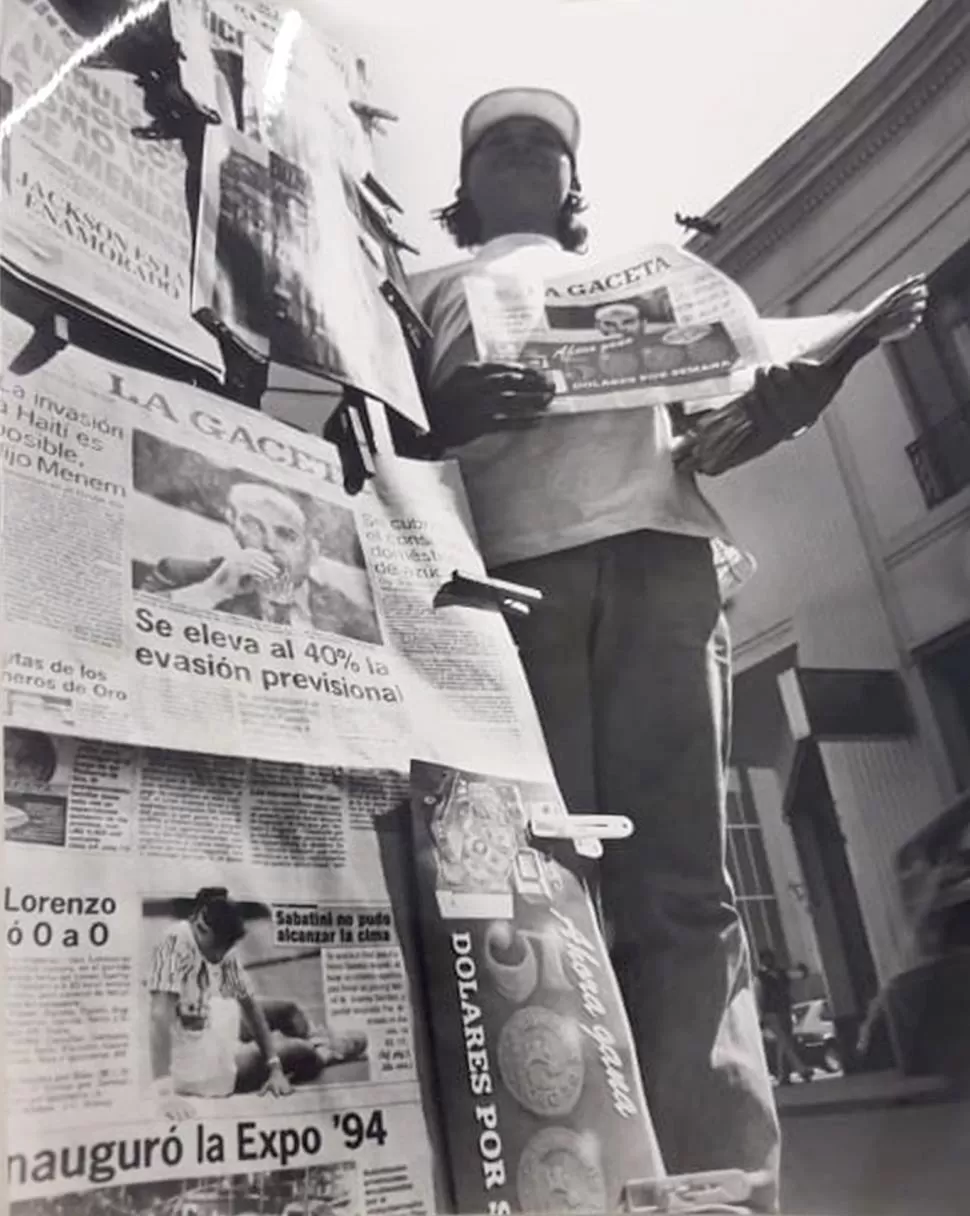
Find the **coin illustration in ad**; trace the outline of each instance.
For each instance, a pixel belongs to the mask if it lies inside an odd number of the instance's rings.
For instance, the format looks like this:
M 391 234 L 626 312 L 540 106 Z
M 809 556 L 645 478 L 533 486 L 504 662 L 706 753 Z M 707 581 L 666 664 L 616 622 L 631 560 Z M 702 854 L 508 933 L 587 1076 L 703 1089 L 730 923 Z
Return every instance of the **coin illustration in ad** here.
M 526 1212 L 605 1212 L 609 1204 L 597 1140 L 589 1133 L 581 1134 L 565 1128 L 554 1127 L 541 1130 L 526 1145 L 522 1152 L 517 1169 L 517 1192 L 521 1209 Z
M 581 1034 L 575 1022 L 545 1008 L 529 1006 L 514 1013 L 505 1024 L 500 1034 L 497 1053 L 500 1074 L 507 1089 L 526 1110 L 543 1117 L 561 1117 L 572 1111 L 578 1102 L 582 1091 L 585 1071 Z

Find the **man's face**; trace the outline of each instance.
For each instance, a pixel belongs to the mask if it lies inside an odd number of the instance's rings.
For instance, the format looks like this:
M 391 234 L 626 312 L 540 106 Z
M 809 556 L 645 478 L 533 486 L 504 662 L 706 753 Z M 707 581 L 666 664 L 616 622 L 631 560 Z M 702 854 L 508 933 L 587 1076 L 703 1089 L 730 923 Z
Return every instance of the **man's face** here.
M 557 216 L 568 193 L 572 175 L 570 159 L 559 134 L 547 124 L 537 119 L 518 117 L 498 122 L 484 133 L 468 157 L 463 174 L 464 188 L 476 210 L 486 224 L 492 215 L 520 211 L 544 212 L 553 218 Z
M 261 549 L 274 559 L 282 579 L 290 582 L 295 589 L 307 580 L 312 554 L 312 550 L 305 519 L 299 507 L 284 495 L 268 489 L 259 493 L 238 493 L 231 502 L 231 527 L 241 547 Z
M 635 305 L 621 304 L 606 305 L 597 311 L 594 318 L 596 326 L 603 335 L 609 337 L 634 336 L 640 332 L 641 324 L 639 312 Z

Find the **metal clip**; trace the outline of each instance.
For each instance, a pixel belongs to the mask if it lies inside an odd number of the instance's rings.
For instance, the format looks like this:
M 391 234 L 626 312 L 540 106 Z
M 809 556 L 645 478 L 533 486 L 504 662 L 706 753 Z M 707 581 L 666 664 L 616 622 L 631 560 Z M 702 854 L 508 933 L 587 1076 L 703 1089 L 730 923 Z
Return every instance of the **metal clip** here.
M 743 1170 L 720 1170 L 629 1181 L 622 1189 L 620 1199 L 620 1210 L 628 1214 L 691 1213 L 719 1212 L 750 1200 L 752 1189 L 750 1177 Z
M 628 839 L 634 832 L 634 824 L 630 818 L 622 815 L 578 814 L 563 815 L 551 806 L 543 805 L 532 811 L 529 825 L 532 836 L 540 840 L 567 840 L 572 842 L 578 854 L 591 859 L 597 859 L 603 856 L 603 841 Z
M 504 614 L 525 617 L 530 615 L 532 606 L 541 602 L 543 598 L 542 592 L 536 589 L 502 580 L 469 574 L 454 569 L 451 579 L 440 587 L 434 598 L 433 607 L 458 606 L 497 610 Z

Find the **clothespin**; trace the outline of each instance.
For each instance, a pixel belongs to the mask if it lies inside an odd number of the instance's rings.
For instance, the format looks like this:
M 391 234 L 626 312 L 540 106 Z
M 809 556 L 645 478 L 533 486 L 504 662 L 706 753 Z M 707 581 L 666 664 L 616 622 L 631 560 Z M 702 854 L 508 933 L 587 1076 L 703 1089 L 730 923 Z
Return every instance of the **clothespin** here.
M 578 855 L 596 860 L 603 855 L 603 840 L 624 840 L 632 835 L 634 828 L 632 820 L 625 815 L 607 815 L 561 814 L 554 807 L 544 805 L 532 812 L 529 825 L 532 836 L 540 840 L 571 841 Z
M 621 1190 L 620 1210 L 628 1214 L 698 1213 L 723 1211 L 725 1207 L 745 1203 L 750 1199 L 752 1191 L 751 1179 L 744 1171 L 727 1169 L 629 1181 Z
M 373 173 L 368 171 L 363 180 L 364 185 L 388 208 L 400 214 L 404 214 L 403 208 L 383 185 L 376 178 Z
M 357 195 L 368 217 L 383 238 L 396 248 L 404 249 L 418 257 L 421 251 L 404 239 L 391 225 L 385 213 L 385 209 L 388 205 L 385 201 L 386 192 L 380 186 L 376 192 L 371 183 L 377 184 L 370 174 L 356 183 Z M 395 209 L 401 209 L 394 204 Z
M 420 350 L 433 336 L 431 331 L 406 293 L 392 279 L 386 278 L 380 288 L 381 294 L 394 310 L 408 339 L 414 348 Z
M 376 468 L 373 458 L 376 454 L 376 440 L 367 410 L 364 394 L 359 390 L 347 387 L 340 404 L 327 421 L 323 431 L 323 438 L 334 444 L 338 450 L 344 478 L 344 490 L 351 495 L 356 495 L 375 474 Z
M 396 122 L 400 120 L 397 115 L 389 111 L 359 100 L 353 100 L 349 103 L 351 109 L 360 120 L 366 132 L 384 133 L 380 124 L 384 122 Z
M 439 588 L 433 600 L 433 607 L 460 606 L 499 611 L 506 615 L 529 617 L 532 606 L 541 602 L 543 598 L 542 592 L 536 589 L 505 581 L 454 570 L 450 580 Z
M 259 409 L 268 384 L 269 361 L 256 358 L 243 349 L 225 325 L 217 325 L 216 335 L 221 347 L 225 369 L 224 389 L 231 398 L 249 408 Z
M 721 230 L 722 226 L 720 222 L 697 216 L 684 215 L 675 211 L 675 222 L 681 227 L 689 231 L 695 231 L 702 235 L 712 237 L 717 235 Z
M 16 375 L 26 375 L 38 369 L 67 345 L 71 339 L 68 315 L 53 309 L 39 320 L 31 336 L 9 364 L 9 370 Z

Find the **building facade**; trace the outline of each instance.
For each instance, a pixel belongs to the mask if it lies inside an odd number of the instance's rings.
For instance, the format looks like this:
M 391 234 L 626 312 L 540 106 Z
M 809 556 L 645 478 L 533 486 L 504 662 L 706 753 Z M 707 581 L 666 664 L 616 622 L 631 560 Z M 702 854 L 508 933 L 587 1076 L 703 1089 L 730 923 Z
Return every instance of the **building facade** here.
M 732 865 L 753 939 L 809 964 L 848 1037 L 858 1028 L 875 994 L 912 961 L 911 933 L 901 902 L 895 864 L 898 849 L 970 785 L 970 7 L 962 0 L 930 0 L 886 48 L 835 98 L 707 215 L 722 226 L 716 236 L 693 238 L 691 248 L 743 284 L 764 316 L 810 315 L 859 306 L 912 272 L 930 275 L 931 307 L 924 331 L 896 347 L 883 347 L 856 369 L 820 423 L 794 442 L 705 486 L 759 570 L 728 607 L 736 655 L 734 769 L 732 775 Z

